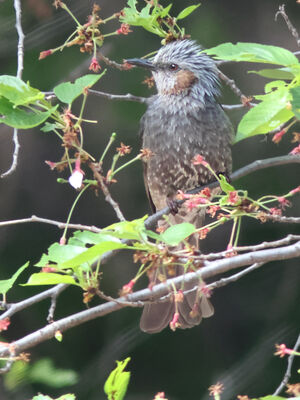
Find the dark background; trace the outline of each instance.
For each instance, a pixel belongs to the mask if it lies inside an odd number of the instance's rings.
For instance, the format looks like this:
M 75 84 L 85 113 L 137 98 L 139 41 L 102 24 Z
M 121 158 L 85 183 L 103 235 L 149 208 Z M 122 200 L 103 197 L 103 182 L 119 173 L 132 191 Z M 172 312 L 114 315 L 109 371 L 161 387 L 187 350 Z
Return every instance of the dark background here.
M 168 399 L 207 398 L 209 386 L 218 381 L 224 382 L 225 390 L 222 399 L 234 398 L 238 393 L 257 397 L 273 392 L 282 379 L 287 361 L 273 357 L 275 343 L 294 344 L 299 326 L 299 261 L 291 260 L 266 265 L 238 282 L 217 290 L 212 298 L 216 315 L 192 330 L 172 332 L 168 329 L 157 335 L 148 335 L 140 332 L 138 326 L 140 310 L 126 309 L 65 332 L 62 344 L 52 340 L 31 349 L 32 362 L 50 356 L 57 367 L 76 370 L 80 375 L 77 386 L 56 390 L 47 386 L 25 383 L 14 390 L 8 390 L 2 382 L 0 389 L 1 400 L 30 398 L 39 391 L 54 396 L 73 391 L 80 400 L 105 399 L 102 389 L 105 380 L 115 361 L 131 356 L 129 367 L 133 374 L 126 399 L 152 399 L 157 391 L 165 391 Z M 57 173 L 49 170 L 44 160 L 58 161 L 63 151 L 55 135 L 36 130 L 20 132 L 21 149 L 17 172 L 5 179 L 0 180 L 0 221 L 36 215 L 47 218 L 65 221 L 76 194 L 70 186 L 56 184 Z M 236 1 L 204 0 L 201 7 L 183 22 L 187 32 L 206 48 L 228 41 L 257 42 L 281 46 L 296 52 L 296 44 L 282 19 L 273 21 L 280 1 L 268 0 Z M 38 62 L 39 52 L 60 45 L 75 27 L 69 16 L 62 10 L 56 11 L 47 0 L 27 0 L 23 2 L 23 27 L 26 35 L 24 81 L 29 80 L 32 86 L 48 92 L 61 81 L 72 80 L 86 73 L 91 57 L 81 54 L 77 48 L 68 49 Z M 121 141 L 133 147 L 133 154 L 139 152 L 138 125 L 145 108 L 142 104 L 107 100 L 89 95 L 85 117 L 98 120 L 98 125 L 85 125 L 85 148 L 97 157 L 101 154 L 112 132 L 118 132 L 117 145 Z M 27 224 L 0 228 L 0 279 L 6 279 L 29 259 L 34 264 L 52 243 L 59 240 L 61 233 L 56 227 L 39 224 Z M 119 175 L 117 184 L 112 187 L 112 194 L 119 203 L 127 219 L 139 218 L 149 212 L 142 180 L 142 166 L 138 162 Z M 258 172 L 238 182 L 237 186 L 248 190 L 253 198 L 264 194 L 283 194 L 299 185 L 299 169 L 292 165 Z M 102 51 L 112 59 L 122 63 L 123 58 L 138 57 L 160 48 L 160 39 L 135 26 L 131 35 L 108 38 Z M 241 142 L 233 147 L 234 170 L 255 160 L 288 153 L 292 149 L 291 136 L 286 135 L 280 145 L 273 144 L 270 139 L 260 136 Z M 14 26 L 15 22 L 12 2 L 3 0 L 0 4 L 0 74 L 15 74 L 17 37 Z M 102 227 L 116 221 L 115 215 L 102 196 L 97 197 L 92 192 L 84 194 L 70 221 Z M 109 68 L 107 72 L 96 88 L 115 94 L 131 93 L 148 97 L 152 92 L 140 83 L 145 77 L 145 71 L 120 71 Z M 131 255 L 121 253 L 104 266 L 103 291 L 115 296 L 119 288 L 129 281 L 137 267 L 132 261 Z M 4 337 L 11 341 L 20 338 L 45 324 L 49 301 L 13 315 L 11 326 Z M 297 227 L 280 224 L 243 221 L 240 244 L 251 244 L 283 237 L 289 232 L 296 233 Z M 228 64 L 221 69 L 233 79 L 246 95 L 262 93 L 265 79 L 246 73 L 254 65 Z M 84 309 L 80 289 L 70 288 L 59 297 L 56 319 Z M 13 149 L 11 128 L 0 126 L 0 171 L 4 172 L 10 166 Z M 211 235 L 205 244 L 207 250 L 223 249 L 228 242 L 229 226 Z M 80 21 L 84 22 L 93 2 L 72 0 L 68 5 Z M 101 14 L 104 18 L 123 8 L 126 1 L 96 1 L 101 7 Z M 8 302 L 15 302 L 38 292 L 38 289 L 17 287 L 8 294 Z M 299 28 L 300 6 L 295 0 L 286 2 L 286 9 L 295 26 Z M 196 1 L 173 0 L 173 15 Z M 224 89 L 221 102 L 234 105 L 238 100 L 228 89 Z M 286 214 L 299 215 L 299 200 L 293 199 L 294 206 Z M 241 111 L 229 114 L 235 125 L 241 117 Z M 107 24 L 107 33 L 119 27 L 117 21 Z M 26 282 L 25 272 L 19 281 Z M 27 276 L 36 270 L 31 266 Z

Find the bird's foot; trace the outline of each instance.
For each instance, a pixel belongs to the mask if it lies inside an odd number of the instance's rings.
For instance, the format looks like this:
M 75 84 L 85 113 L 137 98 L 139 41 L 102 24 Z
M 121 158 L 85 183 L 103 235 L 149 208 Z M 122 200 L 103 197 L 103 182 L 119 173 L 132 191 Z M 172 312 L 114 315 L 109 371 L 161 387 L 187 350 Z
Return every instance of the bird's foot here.
M 178 213 L 179 209 L 177 201 L 172 199 L 167 199 L 166 204 L 167 202 L 167 205 L 170 209 L 170 211 L 172 215 L 176 215 Z

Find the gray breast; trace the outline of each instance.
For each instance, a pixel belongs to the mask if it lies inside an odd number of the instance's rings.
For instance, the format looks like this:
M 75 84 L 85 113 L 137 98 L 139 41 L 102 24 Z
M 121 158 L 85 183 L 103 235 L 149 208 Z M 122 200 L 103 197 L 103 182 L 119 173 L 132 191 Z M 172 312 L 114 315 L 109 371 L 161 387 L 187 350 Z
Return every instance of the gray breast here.
M 155 154 L 147 161 L 146 170 L 146 177 L 149 190 L 154 203 L 160 209 L 162 198 L 172 197 L 179 189 L 185 191 L 206 183 L 213 178 L 203 165 L 194 166 L 192 160 L 196 154 L 201 154 L 216 172 L 231 173 L 231 157 L 230 146 L 232 135 L 232 126 L 222 108 L 215 101 L 207 103 L 205 107 L 179 107 L 166 106 L 154 99 L 143 118 L 143 147 L 151 150 Z

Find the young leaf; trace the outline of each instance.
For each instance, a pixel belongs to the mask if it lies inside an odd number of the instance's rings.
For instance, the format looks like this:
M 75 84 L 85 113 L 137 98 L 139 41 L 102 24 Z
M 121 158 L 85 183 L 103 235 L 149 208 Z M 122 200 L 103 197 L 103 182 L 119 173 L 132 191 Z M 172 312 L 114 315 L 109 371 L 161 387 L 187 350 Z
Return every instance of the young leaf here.
M 124 370 L 131 358 L 129 357 L 122 361 L 117 361 L 117 366 L 110 374 L 106 381 L 104 386 L 104 390 L 109 400 L 122 400 L 125 396 L 130 378 L 130 372 Z
M 51 387 L 55 388 L 59 388 L 76 384 L 78 380 L 78 375 L 74 370 L 68 369 L 61 369 L 56 367 L 51 359 L 45 358 L 38 361 L 29 369 L 28 378 L 29 382 L 44 384 Z
M 227 194 L 232 191 L 235 191 L 235 188 L 229 183 L 224 175 L 219 175 L 220 182 L 220 186 L 223 192 L 225 192 Z
M 195 226 L 189 223 L 182 223 L 180 224 L 172 225 L 164 232 L 160 235 L 160 239 L 167 244 L 171 246 L 175 246 L 179 244 L 181 241 L 185 239 L 196 231 L 196 230 Z
M 291 102 L 292 106 L 292 110 L 294 113 L 296 117 L 296 118 L 300 120 L 300 86 L 293 88 L 290 91 L 292 95 L 292 100 Z
M 187 7 L 179 13 L 177 17 L 175 18 L 178 20 L 186 18 L 188 16 L 194 11 L 202 4 L 200 3 L 196 5 L 192 5 Z
M 34 265 L 38 267 L 43 267 L 50 263 L 62 264 L 63 262 L 73 258 L 75 256 L 85 251 L 86 250 L 85 246 L 71 245 L 69 244 L 62 246 L 58 243 L 54 243 L 49 247 L 48 252 L 48 254 L 43 254 L 39 262 Z
M 224 60 L 237 61 L 252 62 L 267 63 L 279 65 L 288 66 L 295 64 L 299 64 L 297 57 L 291 52 L 283 48 L 275 46 L 266 45 L 255 43 L 248 43 L 238 42 L 237 44 L 229 43 L 224 43 L 215 47 L 209 49 L 203 50 L 209 55 L 215 56 L 213 58 Z
M 53 273 L 39 272 L 41 273 L 35 273 L 31 275 L 27 283 L 25 284 L 20 285 L 23 286 L 30 286 L 49 285 L 54 285 L 63 283 L 64 284 L 71 284 L 79 286 L 78 284 L 72 276 Z
M 261 103 L 250 109 L 243 117 L 238 126 L 235 141 L 236 142 L 251 136 L 267 133 L 287 121 L 294 116 L 293 112 L 287 108 L 291 96 L 289 90 L 286 88 L 281 88 L 259 98 L 265 98 Z
M 68 82 L 62 83 L 54 88 L 54 92 L 57 97 L 60 101 L 65 103 L 70 104 L 78 97 L 83 94 L 84 89 L 92 87 L 105 73 L 107 71 L 105 70 L 100 74 L 88 74 L 77 79 L 76 79 L 74 83 Z
M 0 292 L 1 294 L 5 294 L 10 290 L 21 273 L 28 267 L 29 263 L 30 262 L 27 262 L 16 271 L 10 279 L 4 280 L 0 280 Z
M 4 75 L 0 77 L 0 96 L 4 97 L 16 106 L 21 105 L 26 105 L 31 103 L 35 103 L 36 101 L 44 99 L 44 94 L 37 89 L 32 88 L 27 84 L 20 79 L 14 76 Z
M 295 75 L 291 72 L 290 72 L 288 68 L 282 68 L 276 69 L 278 68 L 275 68 L 271 69 L 265 69 L 257 71 L 248 71 L 248 73 L 253 73 L 267 78 L 274 79 L 279 79 L 290 80 L 294 79 Z
M 82 264 L 86 263 L 91 262 L 101 256 L 105 253 L 109 251 L 119 249 L 123 249 L 128 247 L 127 245 L 120 242 L 110 241 L 106 241 L 97 244 L 84 251 L 80 254 L 58 265 L 58 267 L 65 268 L 74 268 Z
M 103 231 L 107 231 L 107 233 L 120 239 L 125 239 L 138 240 L 145 235 L 145 229 L 144 222 L 147 217 L 147 215 L 143 217 L 142 218 L 131 221 L 124 221 L 113 224 L 103 229 Z
M 3 123 L 14 128 L 21 129 L 28 129 L 32 128 L 41 124 L 57 109 L 58 105 L 44 112 L 37 110 L 34 112 L 30 111 L 26 111 L 25 109 L 14 108 L 14 105 L 7 99 L 3 97 L 0 97 L 0 114 L 2 114 L 2 118 L 0 119 L 0 123 Z

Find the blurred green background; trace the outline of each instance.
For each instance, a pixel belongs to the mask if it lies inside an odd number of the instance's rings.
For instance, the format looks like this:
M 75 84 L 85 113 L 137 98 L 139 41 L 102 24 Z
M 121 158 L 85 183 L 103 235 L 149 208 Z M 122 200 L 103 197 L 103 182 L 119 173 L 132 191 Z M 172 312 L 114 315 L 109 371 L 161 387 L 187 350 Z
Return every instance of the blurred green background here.
M 21 373 L 10 386 L 5 379 L 0 383 L 0 400 L 27 400 L 39 392 L 55 396 L 73 391 L 80 400 L 104 399 L 103 385 L 116 360 L 132 357 L 129 367 L 133 374 L 126 399 L 152 399 L 157 391 L 165 391 L 168 399 L 208 399 L 208 386 L 220 381 L 224 383 L 225 389 L 222 399 L 235 398 L 238 393 L 256 397 L 273 392 L 282 379 L 287 361 L 273 357 L 274 344 L 283 342 L 292 347 L 299 328 L 299 261 L 291 260 L 267 265 L 239 281 L 216 291 L 212 299 L 216 315 L 192 330 L 172 332 L 168 330 L 152 336 L 139 332 L 139 309 L 125 309 L 66 332 L 62 343 L 52 340 L 31 349 L 32 362 L 51 357 L 56 368 L 76 370 L 79 381 L 73 386 L 60 388 L 24 380 Z M 69 186 L 56 184 L 57 173 L 49 170 L 44 160 L 58 161 L 62 154 L 61 144 L 54 135 L 36 130 L 20 132 L 21 151 L 17 172 L 0 181 L 0 220 L 16 219 L 35 215 L 64 222 L 77 193 Z M 203 0 L 201 7 L 183 22 L 187 32 L 206 48 L 228 41 L 257 42 L 281 46 L 296 52 L 297 46 L 281 17 L 275 22 L 274 17 L 281 0 L 254 0 L 250 2 L 237 0 Z M 24 81 L 29 80 L 32 86 L 48 92 L 61 81 L 73 80 L 87 73 L 90 57 L 79 52 L 78 48 L 70 48 L 38 62 L 39 51 L 59 46 L 74 28 L 74 23 L 63 10 L 56 11 L 48 0 L 23 0 L 23 27 L 26 35 Z M 89 95 L 85 117 L 98 120 L 98 125 L 86 125 L 85 148 L 97 157 L 101 154 L 112 132 L 117 132 L 116 147 L 121 141 L 133 147 L 132 154 L 136 154 L 140 147 L 138 135 L 139 121 L 145 109 L 143 105 L 131 102 L 110 101 Z M 29 259 L 33 265 L 50 244 L 59 240 L 61 233 L 56 227 L 38 224 L 28 224 L 0 228 L 0 279 L 6 279 Z M 136 163 L 118 176 L 118 183 L 112 187 L 112 195 L 119 203 L 127 219 L 139 218 L 149 212 L 142 180 L 142 164 Z M 248 190 L 252 198 L 264 194 L 282 194 L 299 185 L 299 167 L 291 165 L 258 172 L 238 182 L 237 186 Z M 139 57 L 160 48 L 160 39 L 139 28 L 133 28 L 133 32 L 127 36 L 115 36 L 104 41 L 103 54 L 120 63 L 124 58 Z M 288 153 L 292 149 L 291 134 L 276 146 L 268 137 L 258 136 L 233 146 L 234 170 L 255 160 Z M 16 74 L 16 38 L 13 1 L 0 1 L 0 74 Z M 145 71 L 119 71 L 108 67 L 107 73 L 95 88 L 114 94 L 132 93 L 136 95 L 148 96 L 155 92 L 141 83 L 145 77 Z M 104 227 L 116 220 L 114 213 L 101 195 L 97 198 L 89 191 L 81 199 L 72 217 L 72 222 Z M 13 316 L 9 330 L 4 335 L 6 340 L 15 340 L 45 325 L 49 302 L 48 300 Z M 128 282 L 137 267 L 129 254 L 119 254 L 104 266 L 103 290 L 114 297 L 122 285 Z M 297 226 L 243 221 L 240 244 L 252 244 L 283 237 L 287 234 L 297 232 Z M 254 65 L 228 64 L 221 69 L 232 78 L 246 95 L 262 93 L 265 79 L 246 73 Z M 60 318 L 84 309 L 81 290 L 69 287 L 59 298 L 55 318 Z M 4 172 L 10 166 L 13 149 L 11 128 L 0 126 L 0 172 Z M 214 233 L 204 243 L 205 251 L 223 249 L 227 244 L 230 225 Z M 78 19 L 84 23 L 94 1 L 72 0 L 67 3 Z M 104 18 L 126 6 L 124 0 L 97 0 Z M 18 287 L 8 293 L 8 302 L 15 302 L 37 293 L 39 289 Z M 300 28 L 300 5 L 291 0 L 286 2 L 286 10 L 295 26 Z M 194 4 L 194 0 L 174 0 L 172 12 L 175 15 L 186 6 Z M 220 101 L 225 104 L 236 104 L 239 100 L 225 87 Z M 293 199 L 293 208 L 286 211 L 288 215 L 299 215 L 299 199 Z M 241 117 L 241 111 L 229 113 L 235 125 Z M 117 29 L 119 25 L 116 21 L 107 24 L 107 32 Z M 32 266 L 19 281 L 25 282 L 28 275 L 36 270 Z M 90 306 L 98 304 L 95 299 Z

